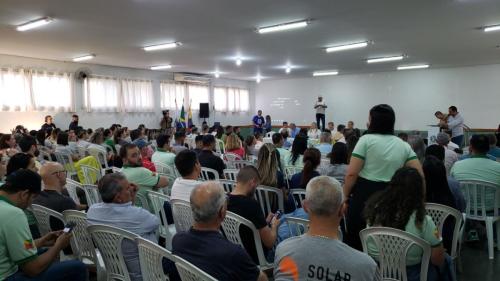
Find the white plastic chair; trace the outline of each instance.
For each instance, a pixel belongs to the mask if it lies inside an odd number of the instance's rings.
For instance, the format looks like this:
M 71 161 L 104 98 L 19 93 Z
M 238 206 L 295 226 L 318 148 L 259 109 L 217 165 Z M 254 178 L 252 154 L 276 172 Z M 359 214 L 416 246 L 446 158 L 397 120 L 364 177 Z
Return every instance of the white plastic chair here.
M 152 212 L 152 211 L 149 205 L 148 198 L 147 196 L 142 193 L 138 192 L 136 194 L 135 206 L 140 207 L 141 207 L 146 210 L 150 212 Z
M 46 161 L 52 161 L 50 151 L 48 148 L 42 146 L 38 146 L 39 152 L 38 160 L 42 163 L 44 163 Z
M 172 200 L 171 202 L 172 208 L 175 227 L 177 232 L 186 231 L 188 231 L 191 227 L 193 223 L 192 210 L 189 202 L 176 199 L 178 200 Z
M 360 231 L 360 236 L 364 252 L 370 255 L 368 251 L 367 242 L 368 239 L 372 239 L 378 250 L 378 256 L 374 257 L 378 262 L 378 266 L 383 280 L 396 280 L 407 281 L 406 264 L 407 254 L 410 248 L 414 245 L 419 247 L 422 249 L 423 253 L 421 261 L 420 280 L 422 281 L 426 281 L 427 279 L 428 266 L 430 261 L 431 249 L 430 244 L 424 240 L 414 235 L 398 229 L 383 227 L 371 227 Z
M 498 185 L 483 181 L 460 181 L 460 187 L 465 198 L 466 202 L 466 211 L 465 209 L 466 219 L 484 221 L 486 225 L 488 245 L 488 251 L 489 259 L 494 259 L 493 234 L 493 225 L 496 223 L 497 236 L 500 234 L 500 216 L 499 212 L 500 204 L 500 186 Z M 500 250 L 500 243 L 497 243 L 498 250 Z
M 300 218 L 292 217 L 287 217 L 285 220 L 288 225 L 290 237 L 297 236 L 299 236 L 307 232 L 309 228 L 309 220 Z
M 228 161 L 229 163 L 229 161 L 242 160 L 241 156 L 234 153 L 228 152 L 227 151 L 224 155 L 224 160 Z
M 216 138 L 216 145 L 215 149 L 216 153 L 220 154 L 220 155 L 224 154 L 225 150 L 225 145 L 223 141 L 219 139 Z
M 83 191 L 84 191 L 84 189 L 80 183 L 71 179 L 67 178 L 65 187 L 68 192 L 69 196 L 72 198 L 75 203 L 80 204 L 80 200 L 78 196 L 77 190 L 79 189 Z
M 224 176 L 224 178 L 228 180 L 236 181 L 236 178 L 239 172 L 239 170 L 237 169 L 225 169 L 223 170 Z
M 272 136 L 277 132 L 271 131 L 269 132 L 267 132 L 265 136 L 267 138 L 272 138 Z
M 105 148 L 103 147 L 102 149 L 95 146 L 89 146 L 88 151 L 90 156 L 92 156 L 96 158 L 96 159 L 100 164 L 101 168 L 107 170 L 111 167 L 108 166 L 107 157 L 107 152 Z
M 75 226 L 72 231 L 73 236 L 72 237 L 73 243 L 76 247 L 74 249 L 79 260 L 88 265 L 95 265 L 97 272 L 97 280 L 102 281 L 106 280 L 106 270 L 101 256 L 99 252 L 95 247 L 91 237 L 87 230 L 87 217 L 85 213 L 81 211 L 71 210 L 65 210 L 63 213 L 64 220 L 68 222 L 74 222 Z
M 231 180 L 219 180 L 219 183 L 221 183 L 223 187 L 225 192 L 228 193 L 232 192 L 232 191 L 236 185 L 236 182 Z
M 79 145 L 75 146 L 77 147 L 78 153 L 80 158 L 83 158 L 89 155 L 88 151 L 87 150 L 84 146 Z
M 265 257 L 261 240 L 260 235 L 258 231 L 252 222 L 232 212 L 226 211 L 226 216 L 222 224 L 222 228 L 225 235 L 228 240 L 235 244 L 237 244 L 244 248 L 244 247 L 240 233 L 240 229 L 241 225 L 248 227 L 251 231 L 254 237 L 255 247 L 259 264 L 258 264 L 261 270 L 265 270 L 273 267 L 272 263 L 268 263 Z
M 283 193 L 280 189 L 273 187 L 266 186 L 260 185 L 262 186 L 258 186 L 254 195 L 256 200 L 258 201 L 260 205 L 265 217 L 272 212 L 273 207 L 275 207 L 277 202 L 278 210 L 284 211 L 284 198 Z
M 232 161 L 228 161 L 228 168 L 235 169 L 239 170 L 240 169 L 246 166 L 255 166 L 254 162 L 243 160 L 234 160 Z
M 121 172 L 122 169 L 117 167 L 112 167 L 112 171 L 113 173 L 117 173 Z
M 305 200 L 306 190 L 304 189 L 300 189 L 300 188 L 298 189 L 290 189 L 289 191 L 291 194 L 296 206 L 299 207 L 299 206 L 303 206 L 303 201 Z
M 263 139 L 263 143 L 266 144 L 266 143 L 273 144 L 272 139 L 271 137 L 264 137 Z
M 173 167 L 167 165 L 167 164 L 161 162 L 155 161 L 157 162 L 153 162 L 153 163 L 155 167 L 157 172 L 160 173 L 164 174 L 169 175 L 175 176 L 175 172 Z
M 84 178 L 84 183 L 82 184 L 96 184 L 102 177 L 102 170 L 91 167 L 92 166 L 82 164 L 80 167 L 82 170 L 82 171 Z M 93 178 L 95 178 L 95 181 L 93 181 Z
M 76 177 L 77 173 L 76 169 L 73 162 L 71 155 L 66 153 L 54 152 L 55 158 L 56 156 L 56 161 L 62 165 L 67 172 L 67 176 L 71 178 L 72 178 Z
M 130 240 L 130 243 L 134 243 L 138 235 L 122 229 L 106 225 L 97 225 L 89 225 L 87 229 L 102 256 L 106 268 L 107 280 L 114 280 L 131 281 L 129 273 L 123 256 L 122 247 L 122 242 L 125 240 Z
M 165 258 L 175 263 L 175 259 L 171 252 L 160 246 L 150 241 L 140 237 L 137 237 L 135 241 L 136 241 L 138 249 L 139 255 L 139 259 L 142 276 L 142 281 L 162 281 L 169 280 L 168 274 L 165 274 L 163 270 L 163 259 Z
M 459 250 L 459 245 L 460 229 L 463 224 L 463 217 L 461 212 L 451 207 L 439 204 L 431 203 L 426 203 L 425 208 L 427 213 L 432 219 L 435 224 L 438 228 L 440 234 L 442 234 L 443 227 L 446 219 L 450 216 L 454 218 L 454 225 L 452 241 L 452 247 L 450 254 L 451 258 L 455 260 L 459 255 L 458 248 Z
M 82 185 L 86 196 L 87 202 L 87 204 L 89 207 L 94 204 L 102 202 L 102 200 L 100 196 L 100 194 L 96 185 Z
M 58 220 L 62 222 L 64 226 L 65 222 L 62 214 L 53 210 L 40 205 L 34 204 L 31 205 L 33 214 L 35 216 L 40 233 L 43 236 L 52 231 L 55 231 L 55 229 L 52 229 L 50 223 L 50 218 L 53 217 Z
M 201 170 L 201 179 L 204 181 L 215 180 L 219 180 L 219 174 L 216 170 L 209 168 L 206 167 L 202 167 Z
M 216 281 L 216 279 L 212 277 L 211 276 L 192 264 L 178 256 L 174 256 L 175 260 L 175 264 L 182 281 Z
M 304 167 L 290 166 L 286 166 L 285 169 L 285 175 L 287 180 L 291 180 L 291 179 L 293 175 L 301 172 L 303 168 Z
M 153 191 L 148 191 L 148 197 L 150 201 L 150 207 L 153 213 L 159 218 L 161 223 L 159 227 L 159 231 L 158 233 L 160 237 L 164 238 L 166 242 L 166 246 L 165 247 L 169 250 L 173 249 L 171 244 L 174 233 L 171 229 L 167 223 L 167 218 L 165 213 L 164 204 L 166 202 L 170 202 L 170 197 L 162 193 Z

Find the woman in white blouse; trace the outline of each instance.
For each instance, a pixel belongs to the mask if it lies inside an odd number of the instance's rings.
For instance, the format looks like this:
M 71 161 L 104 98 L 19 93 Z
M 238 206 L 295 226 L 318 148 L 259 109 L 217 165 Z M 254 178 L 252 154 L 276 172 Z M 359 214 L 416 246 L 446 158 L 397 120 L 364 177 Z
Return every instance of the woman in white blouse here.
M 317 126 L 316 122 L 312 122 L 311 125 L 310 130 L 309 128 L 308 135 L 307 133 L 309 139 L 319 139 L 320 137 L 321 132 L 317 127 Z

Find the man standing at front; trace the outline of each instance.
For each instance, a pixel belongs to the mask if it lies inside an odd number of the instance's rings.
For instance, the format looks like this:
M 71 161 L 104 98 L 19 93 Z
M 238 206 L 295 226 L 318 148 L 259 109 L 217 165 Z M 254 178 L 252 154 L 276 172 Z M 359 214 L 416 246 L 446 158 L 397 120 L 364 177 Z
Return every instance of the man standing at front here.
M 314 106 L 314 107 L 316 110 L 316 122 L 318 126 L 318 127 L 321 131 L 325 130 L 325 110 L 327 107 L 324 101 L 322 96 L 318 96 L 318 99 Z M 322 122 L 320 125 L 320 121 Z
M 449 130 L 451 130 L 452 134 L 451 142 L 455 143 L 456 144 L 460 147 L 464 146 L 463 145 L 464 132 L 463 129 L 464 125 L 464 121 L 463 117 L 459 114 L 457 107 L 453 106 L 449 106 L 449 113 L 447 121 L 447 125 Z
M 256 133 L 258 133 L 263 134 L 263 126 L 265 122 L 264 118 L 262 115 L 262 110 L 258 110 L 257 116 L 256 114 L 253 118 L 254 135 Z

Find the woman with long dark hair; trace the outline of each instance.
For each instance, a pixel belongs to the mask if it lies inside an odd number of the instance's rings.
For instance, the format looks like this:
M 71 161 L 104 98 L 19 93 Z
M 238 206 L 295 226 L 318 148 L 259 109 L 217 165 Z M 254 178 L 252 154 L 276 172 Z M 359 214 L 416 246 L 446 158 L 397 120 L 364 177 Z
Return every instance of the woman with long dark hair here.
M 352 153 L 344 184 L 344 195 L 349 207 L 347 213 L 347 227 L 348 231 L 344 237 L 344 242 L 355 249 L 362 250 L 361 242 L 359 236 L 359 231 L 365 228 L 366 224 L 361 214 L 364 208 L 366 202 L 371 195 L 378 191 L 384 190 L 396 170 L 404 166 L 413 167 L 423 174 L 420 163 L 410 145 L 394 135 L 395 114 L 391 106 L 384 104 L 373 106 L 369 113 L 369 124 L 367 133 L 359 139 Z
M 333 177 L 339 181 L 339 182 L 343 183 L 347 171 L 348 163 L 348 157 L 347 144 L 340 142 L 336 142 L 333 146 L 331 152 L 328 156 L 330 159 L 330 163 L 322 170 L 321 174 L 328 176 Z
M 316 170 L 321 162 L 321 154 L 319 150 L 315 148 L 309 148 L 304 151 L 303 162 L 304 166 L 302 171 L 292 176 L 290 182 L 290 188 L 301 188 L 305 189 L 309 181 L 313 178 L 320 175 Z
M 404 167 L 397 170 L 389 183 L 387 188 L 371 197 L 367 202 L 364 211 L 364 215 L 369 226 L 378 226 L 389 227 L 405 231 L 427 241 L 431 246 L 431 264 L 440 267 L 445 263 L 445 251 L 439 236 L 438 230 L 431 217 L 426 215 L 425 204 L 424 200 L 425 196 L 424 181 L 420 172 L 416 169 L 409 167 Z M 408 251 L 406 259 L 407 269 L 407 276 L 409 281 L 420 280 L 420 272 L 422 253 L 421 247 L 412 246 Z M 368 251 L 371 256 L 377 256 L 378 252 L 377 248 L 373 240 L 367 239 Z M 435 273 L 430 266 L 430 273 L 427 280 L 436 280 Z
M 266 115 L 265 117 L 265 121 L 264 128 L 266 133 L 270 132 L 271 130 L 272 132 L 272 122 L 271 117 L 270 115 Z
M 305 151 L 307 148 L 307 137 L 299 134 L 294 140 L 292 146 L 291 152 L 285 159 L 285 165 L 290 166 L 302 167 L 303 163 L 303 155 Z

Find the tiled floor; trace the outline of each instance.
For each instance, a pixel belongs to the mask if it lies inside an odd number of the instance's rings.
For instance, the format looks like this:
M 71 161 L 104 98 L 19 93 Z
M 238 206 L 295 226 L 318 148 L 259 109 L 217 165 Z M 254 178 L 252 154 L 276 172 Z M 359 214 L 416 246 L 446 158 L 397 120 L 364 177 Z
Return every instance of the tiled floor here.
M 457 275 L 459 281 L 500 281 L 500 251 L 495 248 L 495 260 L 488 260 L 488 254 L 487 247 L 485 242 L 469 242 L 464 244 L 462 252 L 462 257 L 463 271 Z

